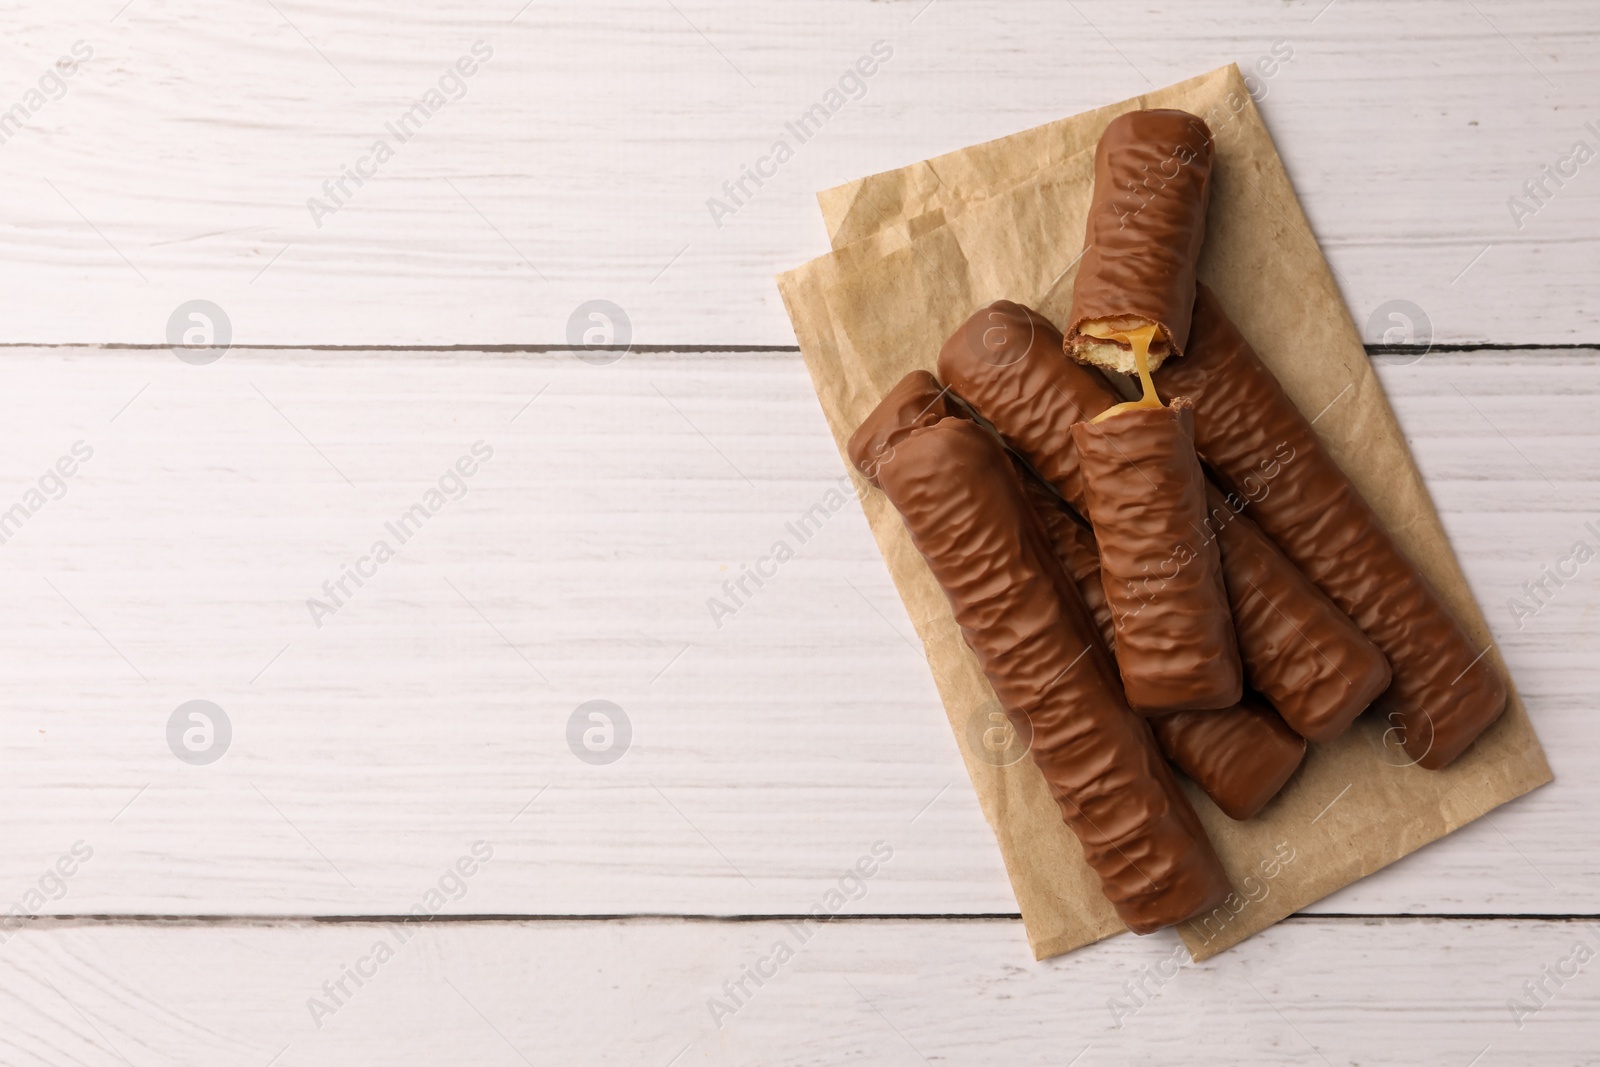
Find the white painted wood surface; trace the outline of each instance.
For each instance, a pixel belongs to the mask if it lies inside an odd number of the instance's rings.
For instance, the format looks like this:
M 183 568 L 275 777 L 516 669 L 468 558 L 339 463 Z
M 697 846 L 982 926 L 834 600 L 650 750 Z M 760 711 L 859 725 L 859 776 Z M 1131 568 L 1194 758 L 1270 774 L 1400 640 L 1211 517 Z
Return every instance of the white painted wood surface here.
M 623 306 L 641 343 L 792 344 L 771 276 L 826 249 L 813 191 L 1126 97 L 1235 61 L 1250 67 L 1281 43 L 1294 57 L 1263 80 L 1262 109 L 1358 321 L 1392 298 L 1424 307 L 1437 336 L 1461 341 L 1599 342 L 1600 162 L 1582 167 L 1529 216 L 1515 221 L 1507 202 L 1584 140 L 1600 151 L 1600 108 L 1595 107 L 1600 10 L 1587 0 L 1417 0 L 1400 6 L 1377 0 L 1215 0 L 1137 8 L 1098 0 L 774 3 L 457 0 L 451 3 L 155 0 L 32 0 L 10 16 L 2 107 L 19 100 L 77 40 L 93 51 L 60 99 L 46 102 L 0 148 L 0 181 L 9 209 L 0 229 L 7 341 L 162 342 L 171 309 L 199 296 L 225 307 L 241 342 L 305 344 L 565 344 L 571 310 L 594 297 Z M 481 39 L 494 56 L 405 144 L 385 130 Z M 785 130 L 880 39 L 895 53 L 804 145 Z M 787 135 L 795 155 L 718 226 L 706 203 Z M 395 154 L 318 226 L 306 204 L 381 139 Z
M 382 965 L 371 954 L 379 940 L 399 941 L 394 929 L 380 926 L 52 927 L 25 930 L 0 950 L 0 994 L 9 1024 L 0 1035 L 0 1056 L 7 1064 L 340 1065 L 354 1063 L 581 1063 L 807 1065 L 850 1063 L 1075 1063 L 1078 1067 L 1213 1062 L 1241 1065 L 1330 1064 L 1577 1065 L 1600 1063 L 1594 1037 L 1600 1006 L 1600 962 L 1578 963 L 1574 946 L 1600 951 L 1600 928 L 1575 921 L 1291 920 L 1205 964 L 1186 964 L 1175 936 L 1121 937 L 1045 963 L 1030 961 L 1019 921 L 850 922 L 819 928 L 804 945 L 786 924 L 666 922 L 466 924 L 424 925 Z M 708 1000 L 733 1005 L 722 987 L 758 965 L 770 976 L 731 1014 L 713 1018 Z M 369 958 L 363 987 L 346 980 L 344 1003 L 314 1019 L 306 1002 Z M 768 962 L 783 939 L 796 951 L 781 967 Z M 1549 994 L 1530 998 L 1522 983 L 1542 980 Z M 1564 968 L 1570 976 L 1557 985 L 1543 971 Z M 1512 998 L 1536 1011 L 1512 1015 Z
M 1528 620 L 1507 605 L 1582 538 L 1600 547 L 1600 354 L 1600 163 L 1586 164 L 1537 204 L 1523 189 L 1583 140 L 1600 150 L 1600 10 L 1586 0 L 1316 0 L 1158 4 L 1016 2 L 619 3 L 24 0 L 8 11 L 0 83 L 0 345 L 0 640 L 8 652 L 0 726 L 0 913 L 112 918 L 0 920 L 0 1063 L 875 1062 L 1599 1063 L 1593 966 L 1532 1001 L 1523 987 L 1600 935 L 1572 916 L 1599 916 L 1595 707 L 1600 688 L 1600 563 L 1588 564 Z M 1035 965 L 1014 907 L 906 619 L 853 502 L 802 544 L 787 527 L 843 474 L 797 356 L 736 349 L 794 343 L 770 276 L 825 249 L 814 190 L 1098 105 L 1237 60 L 1246 68 L 1278 46 L 1294 56 L 1264 80 L 1261 106 L 1358 323 L 1383 342 L 1379 304 L 1412 300 L 1428 319 L 1417 339 L 1591 348 L 1387 358 L 1381 375 L 1556 770 L 1557 781 L 1202 966 L 1186 967 L 1119 1028 L 1108 1000 L 1174 958 L 1175 938 L 1123 938 Z M 896 850 L 845 913 L 867 919 L 826 927 L 719 1032 L 706 1005 L 878 840 Z M 880 39 L 895 50 L 865 88 L 719 227 L 706 205 Z M 320 630 L 305 605 L 480 441 L 495 454 Z M 564 345 L 573 308 L 595 298 L 623 306 L 634 342 L 734 352 L 629 355 L 600 367 L 566 354 L 370 351 L 373 345 Z M 305 1001 L 368 952 L 385 927 L 276 916 L 395 916 L 419 905 L 441 913 L 319 1030 Z M 196 297 L 220 303 L 240 344 L 213 366 L 187 366 L 165 350 L 39 349 L 35 343 L 164 344 L 172 309 Z M 220 704 L 235 733 L 219 762 L 192 767 L 168 749 L 168 716 L 193 698 Z M 621 705 L 634 733 L 621 761 L 591 766 L 568 748 L 568 717 L 595 698 Z M 412 140 L 384 131 L 480 39 L 494 52 Z M 782 537 L 798 554 L 719 628 L 705 602 Z M 317 227 L 305 204 L 383 136 L 396 154 Z M 49 70 L 80 41 L 92 53 L 58 94 Z M 94 453 L 60 484 L 47 476 L 79 440 Z M 447 872 L 481 840 L 494 856 L 456 883 Z M 1549 1002 L 1517 1028 L 1506 1001 Z M 1538 206 L 1518 227 L 1510 197 Z
M 53 914 L 390 914 L 404 912 L 441 868 L 478 837 L 497 847 L 496 872 L 466 905 L 471 913 L 785 913 L 802 910 L 812 884 L 882 837 L 902 850 L 870 902 L 880 914 L 1015 910 L 916 643 L 853 497 L 804 545 L 787 527 L 839 485 L 844 472 L 795 354 L 628 355 L 604 367 L 567 355 L 231 352 L 212 366 L 190 367 L 167 352 L 9 351 L 0 472 L 6 507 L 80 438 L 95 450 L 67 486 L 2 546 L 3 641 L 14 652 L 6 696 L 0 885 L 23 888 L 79 838 L 96 850 Z M 1442 354 L 1382 369 L 1385 382 L 1553 763 L 1559 782 L 1325 902 L 1323 909 L 1388 913 L 1600 913 L 1600 865 L 1588 819 L 1600 804 L 1593 776 L 1600 564 L 1591 564 L 1520 629 L 1505 603 L 1599 523 L 1600 359 L 1550 352 Z M 494 449 L 467 487 L 319 629 L 306 605 L 414 502 L 480 439 Z M 166 746 L 167 717 L 192 698 L 216 701 L 234 724 L 232 748 L 211 766 L 186 766 Z M 615 701 L 632 721 L 633 749 L 608 767 L 581 763 L 565 742 L 568 715 L 591 698 Z M 706 603 L 782 538 L 797 556 L 719 628 Z

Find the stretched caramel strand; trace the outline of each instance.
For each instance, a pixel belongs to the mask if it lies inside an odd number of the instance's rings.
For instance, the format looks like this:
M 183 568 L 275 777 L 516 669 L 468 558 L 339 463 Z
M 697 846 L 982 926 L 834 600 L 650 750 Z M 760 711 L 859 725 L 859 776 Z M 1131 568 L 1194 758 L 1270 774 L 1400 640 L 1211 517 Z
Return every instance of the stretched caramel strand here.
M 1149 362 L 1149 351 L 1157 330 L 1157 326 L 1149 325 L 1124 331 L 1107 329 L 1097 329 L 1086 323 L 1083 331 L 1091 336 L 1114 340 L 1128 344 L 1132 351 L 1136 373 L 1143 393 L 1139 399 L 1117 404 L 1096 416 L 1090 421 L 1098 423 L 1123 412 L 1164 406 L 1152 378 Z
M 1290 559 L 1362 628 L 1393 665 L 1393 684 L 1382 701 L 1398 715 L 1407 754 L 1425 769 L 1447 766 L 1504 712 L 1505 683 L 1404 554 L 1316 436 L 1315 431 L 1228 318 L 1214 294 L 1201 285 L 1195 305 L 1193 335 L 1187 355 L 1164 366 L 1156 378 L 1163 388 L 1180 390 L 1195 402 L 1197 447 L 1206 461 L 1250 501 L 1248 512 Z
M 1243 673 L 1216 540 L 1205 527 L 1207 510 L 1204 479 L 1193 447 L 1191 414 L 1183 397 L 1169 406 L 1127 410 L 1105 422 L 1080 422 L 1073 427 L 1073 441 L 1081 461 L 1088 513 L 1099 545 L 1102 581 L 1115 625 L 1116 655 L 1129 705 L 1145 714 L 1226 708 L 1235 705 L 1242 695 Z
M 1051 551 L 1004 452 L 992 434 L 969 420 L 950 418 L 897 435 L 882 433 L 876 411 L 851 440 L 850 455 L 859 468 L 873 459 L 857 445 L 894 435 L 893 452 L 876 464 L 875 476 L 950 602 L 956 621 L 1020 736 L 1031 736 L 1031 754 L 1120 918 L 1135 932 L 1147 933 L 1220 905 L 1230 891 L 1225 873 L 1194 812 L 1156 748 L 1148 727 L 1122 702 L 1112 667 L 1085 607 Z
M 1161 750 L 1202 789 L 1227 816 L 1240 821 L 1253 817 L 1280 791 L 1303 761 L 1307 744 L 1253 693 L 1247 692 L 1236 707 L 1221 710 L 1178 712 L 1149 720 Z M 1114 644 L 1113 624 L 1100 579 L 1098 548 L 1092 530 L 1078 518 L 1043 483 L 1018 463 L 1020 479 L 1065 571 L 1077 586 L 1107 646 Z
M 1247 521 L 1222 521 L 1237 511 L 1243 497 L 1229 497 L 1227 510 L 1219 513 L 1213 496 L 1211 525 L 1221 545 L 1222 567 L 1247 685 L 1261 694 L 1296 732 L 1315 741 L 1332 740 L 1385 686 L 1389 664 L 1359 628 Z M 1085 510 L 1079 459 L 1070 428 L 1114 406 L 1119 399 L 1099 373 L 1061 357 L 1058 331 L 1036 311 L 1002 300 L 974 314 L 944 345 L 939 360 L 939 376 L 998 431 L 1004 441 L 1081 513 Z M 1275 468 L 1257 475 L 1256 486 L 1278 473 Z
M 1203 242 L 1212 163 L 1211 132 L 1198 117 L 1176 109 L 1133 111 L 1111 120 L 1096 149 L 1094 190 L 1087 218 L 1083 253 L 1074 286 L 1065 351 L 1074 358 L 1128 374 L 1135 373 L 1133 330 L 1154 327 L 1148 351 L 1151 370 L 1173 353 L 1183 353 L 1188 335 L 1196 264 Z

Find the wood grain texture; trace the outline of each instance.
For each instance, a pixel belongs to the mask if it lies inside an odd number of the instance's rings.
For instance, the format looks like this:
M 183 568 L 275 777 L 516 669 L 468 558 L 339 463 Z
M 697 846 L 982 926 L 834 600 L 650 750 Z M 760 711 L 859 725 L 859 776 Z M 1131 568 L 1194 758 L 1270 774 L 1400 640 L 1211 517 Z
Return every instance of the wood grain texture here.
M 1595 291 L 1600 185 L 1594 162 L 1532 201 L 1523 186 L 1569 156 L 1579 139 L 1600 150 L 1598 10 L 1585 0 L 1424 2 L 1207 0 L 1134 9 L 1108 4 L 829 1 L 810 5 L 559 3 L 202 3 L 197 0 L 31 0 L 14 6 L 0 112 L 26 96 L 78 40 L 93 52 L 57 100 L 53 82 L 0 146 L 0 182 L 11 209 L 0 227 L 0 274 L 7 296 L 7 341 L 161 342 L 173 307 L 200 296 L 223 306 L 240 341 L 297 344 L 566 343 L 573 308 L 599 297 L 623 306 L 641 343 L 786 344 L 793 340 L 770 277 L 826 249 L 813 191 L 1119 99 L 1234 61 L 1249 68 L 1278 49 L 1293 55 L 1261 80 L 1261 106 L 1356 319 L 1373 342 L 1406 324 L 1379 310 L 1392 299 L 1412 302 L 1417 332 L 1458 341 L 1600 342 Z M 494 52 L 463 89 L 405 141 L 385 131 L 480 39 Z M 881 39 L 894 55 L 804 144 L 786 129 Z M 707 205 L 786 137 L 794 155 L 720 219 Z M 359 187 L 347 179 L 336 213 L 315 219 L 307 205 L 382 140 L 395 152 Z M 1538 210 L 1513 218 L 1512 196 Z
M 16 349 L 7 354 L 8 387 L 0 397 L 0 516 L 81 439 L 94 455 L 0 547 L 0 639 L 13 654 L 0 706 L 0 911 L 37 888 L 47 868 L 79 839 L 95 851 L 56 897 L 24 910 L 62 914 L 403 914 L 474 840 L 493 843 L 493 870 L 454 911 L 476 914 L 791 914 L 879 839 L 897 849 L 864 907 L 875 914 L 1009 913 L 1015 909 L 912 632 L 853 498 L 827 510 L 843 475 L 798 355 L 628 355 L 605 367 L 564 355 L 264 352 L 238 349 L 201 368 L 163 352 Z M 1600 563 L 1588 564 L 1520 628 L 1505 603 L 1600 523 L 1599 359 L 1538 352 L 1430 356 L 1379 370 L 1556 771 L 1557 782 L 1318 905 L 1334 912 L 1567 914 L 1600 912 L 1600 867 L 1587 831 L 1600 801 L 1592 776 Z M 306 606 L 480 440 L 495 453 L 320 629 Z M 230 750 L 209 767 L 181 763 L 167 747 L 168 716 L 190 699 L 215 700 L 234 726 Z M 632 721 L 632 749 L 610 766 L 582 763 L 565 740 L 569 716 L 590 699 L 614 700 Z M 795 554 L 736 604 L 723 587 L 782 542 Z M 812 531 L 803 542 L 793 526 L 814 505 Z M 738 609 L 717 620 L 706 604 L 714 596 Z
M 1322 919 L 1284 923 L 1204 964 L 1179 966 L 1182 950 L 1170 933 L 1120 937 L 1043 964 L 1029 961 L 1020 922 L 848 922 L 814 927 L 806 942 L 787 924 L 676 922 L 433 924 L 402 931 L 378 925 L 44 926 L 24 930 L 0 951 L 0 995 L 6 1018 L 0 1053 L 7 1064 L 214 1064 L 483 1063 L 806 1064 L 869 1063 L 1286 1064 L 1595 1064 L 1600 1001 L 1596 964 L 1574 962 L 1575 946 L 1600 947 L 1600 927 L 1577 922 Z M 347 979 L 335 1011 L 314 1014 L 307 1001 L 335 1004 L 321 988 L 359 964 L 368 976 L 359 987 Z M 735 1001 L 722 987 L 758 964 L 769 976 Z M 1549 994 L 1531 999 L 1522 984 L 1544 978 Z M 371 956 L 379 941 L 398 947 L 381 965 Z M 794 957 L 774 966 L 774 945 L 788 942 Z M 1564 966 L 1569 976 L 1556 985 L 1541 973 Z M 1512 998 L 1538 1011 L 1512 1015 Z M 713 999 L 738 1010 L 712 1014 Z

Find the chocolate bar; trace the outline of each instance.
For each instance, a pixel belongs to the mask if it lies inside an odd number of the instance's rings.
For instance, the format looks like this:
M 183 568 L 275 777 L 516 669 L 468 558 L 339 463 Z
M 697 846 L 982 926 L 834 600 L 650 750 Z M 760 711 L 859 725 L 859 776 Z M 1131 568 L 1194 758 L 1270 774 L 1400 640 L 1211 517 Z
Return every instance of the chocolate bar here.
M 1013 453 L 1013 467 L 1061 565 L 1078 590 L 1105 645 L 1111 650 L 1115 642 L 1114 623 L 1100 575 L 1099 550 L 1091 527 Z
M 1111 663 L 1082 601 L 1055 557 L 997 438 L 972 420 L 946 417 L 932 423 L 899 424 L 904 398 L 927 384 L 911 385 L 889 405 L 875 410 L 849 442 L 850 460 L 882 488 L 951 604 L 955 619 L 1018 734 L 1030 738 L 1033 758 L 1119 916 L 1136 933 L 1150 932 L 1218 906 L 1231 892 L 1226 875 L 1191 805 L 1156 747 L 1148 726 L 1125 706 Z
M 1209 196 L 1213 145 L 1210 131 L 1200 118 L 1176 109 L 1129 111 L 1108 124 L 1096 148 L 1094 187 L 1069 318 L 1066 351 L 1072 358 L 1131 375 L 1146 363 L 1152 371 L 1170 355 L 1183 353 L 1188 336 L 1197 262 L 1203 241 Z
M 1071 441 L 1072 425 L 1101 413 L 1119 400 L 1095 370 L 1061 357 L 1061 332 L 1034 309 L 1002 299 L 974 313 L 944 343 L 937 362 L 937 376 L 993 427 L 1008 448 L 1019 455 L 1081 515 L 1087 512 L 1078 455 Z
M 1261 694 L 1300 736 L 1323 742 L 1339 735 L 1388 683 L 1389 667 L 1382 654 L 1340 610 L 1246 520 L 1233 519 L 1243 498 L 1230 498 L 1225 512 L 1218 512 L 1214 495 L 1210 525 L 1221 545 L 1222 566 L 1247 685 Z M 1071 427 L 1113 407 L 1119 399 L 1098 372 L 1062 357 L 1059 331 L 1037 311 L 1001 300 L 972 315 L 943 346 L 938 364 L 940 378 L 998 432 L 1002 440 L 1082 515 L 1086 507 L 1078 454 L 1071 437 Z
M 1410 760 L 1432 770 L 1446 766 L 1503 713 L 1507 697 L 1504 680 L 1437 597 L 1420 572 L 1397 547 L 1372 510 L 1320 442 L 1310 424 L 1229 319 L 1214 294 L 1202 285 L 1197 293 L 1190 346 L 1183 358 L 1167 362 L 1157 378 L 1160 388 L 1180 391 L 1194 400 L 1197 449 L 1248 504 L 1247 511 L 1289 558 L 1369 636 L 1393 666 L 1393 684 L 1382 702 L 1393 710 Z
M 1115 625 L 1116 656 L 1129 706 L 1145 714 L 1232 707 L 1242 696 L 1243 674 L 1216 540 L 1204 527 L 1208 509 L 1204 481 L 1192 441 L 1192 415 L 1181 397 L 1173 405 L 1124 411 L 1106 420 L 1084 420 L 1072 426 L 1073 443 L 1079 455 L 1087 512 L 1099 545 L 1102 582 Z
M 933 425 L 945 417 L 967 417 L 965 411 L 953 402 L 948 389 L 942 386 L 932 374 L 926 371 L 915 371 L 906 375 L 881 400 L 870 417 L 859 427 L 849 444 L 852 460 L 869 483 L 877 487 L 877 470 L 882 463 L 892 456 L 895 444 L 915 429 Z
M 1251 687 L 1274 696 L 1268 702 L 1288 709 L 1285 718 L 1302 737 L 1319 743 L 1335 740 L 1391 683 L 1390 663 L 1357 626 L 1243 513 L 1248 502 L 1208 484 L 1209 524 L 1221 547 L 1223 566 L 1236 632 L 1249 635 L 1246 671 Z
M 1278 715 L 1256 695 L 1247 691 L 1236 707 L 1221 711 L 1185 711 L 1150 720 L 1159 742 L 1180 769 L 1196 782 L 1226 816 L 1241 821 L 1252 818 L 1282 789 L 1303 761 L 1308 742 L 1289 728 Z
M 1247 691 L 1237 706 L 1224 710 L 1178 712 L 1149 720 L 1161 750 L 1202 789 L 1225 814 L 1238 821 L 1251 818 L 1280 791 L 1303 761 L 1307 745 L 1260 697 Z M 1099 573 L 1099 554 L 1092 530 L 1032 473 L 1022 469 L 1018 475 L 1063 567 L 1078 588 L 1107 646 L 1114 645 L 1113 625 Z

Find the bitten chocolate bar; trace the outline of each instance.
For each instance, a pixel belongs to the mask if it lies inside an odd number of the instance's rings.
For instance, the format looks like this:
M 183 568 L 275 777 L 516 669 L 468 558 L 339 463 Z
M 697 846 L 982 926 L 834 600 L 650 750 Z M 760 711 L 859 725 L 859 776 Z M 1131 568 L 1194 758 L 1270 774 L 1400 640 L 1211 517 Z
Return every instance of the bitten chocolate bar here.
M 1258 696 L 1247 692 L 1237 706 L 1223 710 L 1180 712 L 1150 719 L 1159 746 L 1229 817 L 1241 821 L 1254 816 L 1280 791 L 1303 761 L 1307 744 Z M 1067 575 L 1075 582 L 1108 648 L 1114 644 L 1114 632 L 1099 573 L 1099 555 L 1093 532 L 1032 473 L 1022 469 L 1018 475 Z
M 1088 514 L 1099 546 L 1102 583 L 1115 627 L 1116 656 L 1129 705 L 1144 714 L 1232 707 L 1242 696 L 1243 674 L 1216 540 L 1205 528 L 1207 505 L 1204 480 L 1193 445 L 1191 414 L 1181 397 L 1171 405 L 1122 411 L 1103 421 L 1080 421 L 1072 427 L 1073 443 L 1079 455 Z
M 1094 191 L 1087 218 L 1084 248 L 1075 283 L 1066 344 L 1066 352 L 1075 359 L 1132 375 L 1138 368 L 1136 329 L 1153 328 L 1146 338 L 1150 369 L 1186 349 L 1197 263 L 1204 237 L 1213 151 L 1211 132 L 1200 118 L 1180 110 L 1162 109 L 1128 112 L 1110 122 L 1096 149 Z
M 1393 685 L 1382 702 L 1396 712 L 1410 758 L 1427 769 L 1446 767 L 1503 713 L 1508 694 L 1500 676 L 1437 597 L 1419 571 L 1399 550 L 1370 508 L 1317 438 L 1314 429 L 1228 318 L 1214 294 L 1201 285 L 1196 301 L 1192 340 L 1183 358 L 1168 362 L 1157 379 L 1160 387 L 1190 395 L 1195 405 L 1196 445 L 1206 461 L 1242 494 L 1255 498 L 1247 511 L 1286 554 L 1376 643 L 1393 667 Z M 1275 472 L 1268 493 L 1252 493 L 1269 469 Z
M 1125 707 L 1113 669 L 1084 605 L 1050 549 L 1002 447 L 991 433 L 968 419 L 947 418 L 906 428 L 896 423 L 905 396 L 892 394 L 895 402 L 874 412 L 849 442 L 851 462 L 877 480 L 950 602 L 955 619 L 1020 736 L 1031 737 L 1031 754 L 1119 916 L 1135 932 L 1146 933 L 1218 906 L 1231 892 L 1226 877 L 1199 820 L 1158 751 L 1148 726 Z M 926 386 L 922 381 L 906 388 L 908 394 Z
M 1247 685 L 1263 695 L 1300 736 L 1324 742 L 1340 734 L 1387 684 L 1389 666 L 1373 643 L 1271 543 L 1263 544 L 1249 523 L 1225 520 L 1242 506 L 1242 498 L 1232 497 L 1225 512 L 1212 511 L 1211 526 L 1221 544 L 1223 570 Z M 1061 356 L 1059 331 L 1037 311 L 1001 300 L 973 314 L 942 347 L 938 365 L 940 377 L 998 431 L 1001 439 L 1082 514 L 1085 506 L 1078 452 L 1071 440 L 1071 426 L 1109 410 L 1119 399 L 1099 373 Z

